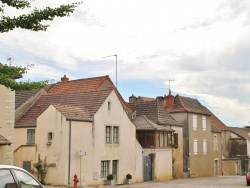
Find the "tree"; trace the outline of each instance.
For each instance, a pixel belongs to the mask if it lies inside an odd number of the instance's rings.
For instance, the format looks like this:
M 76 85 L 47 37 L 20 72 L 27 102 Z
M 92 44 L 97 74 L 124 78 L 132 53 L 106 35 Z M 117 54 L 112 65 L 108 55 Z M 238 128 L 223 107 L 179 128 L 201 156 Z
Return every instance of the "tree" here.
M 32 82 L 16 82 L 15 79 L 20 78 L 21 78 L 24 73 L 26 73 L 28 69 L 34 65 L 30 65 L 26 67 L 9 65 L 2 65 L 0 62 L 0 85 L 4 85 L 6 87 L 11 89 L 12 90 L 19 91 L 37 89 L 42 88 L 48 84 L 48 81 Z
M 30 12 L 32 13 L 25 14 L 19 15 L 21 16 L 13 17 L 5 16 L 4 13 L 6 6 L 11 7 L 18 9 L 31 9 L 31 2 L 36 0 L 0 0 L 0 33 L 7 32 L 16 28 L 20 28 L 25 29 L 36 31 L 41 31 L 39 30 L 45 31 L 50 26 L 48 25 L 42 24 L 43 21 L 51 21 L 56 17 L 62 17 L 69 16 L 71 12 L 72 13 L 74 12 L 75 8 L 79 6 L 83 2 L 79 2 L 60 6 L 55 8 L 47 7 L 43 9 L 39 10 L 40 9 L 35 8 Z
M 43 21 L 52 21 L 56 17 L 64 17 L 69 15 L 74 12 L 75 8 L 79 6 L 83 2 L 78 2 L 70 4 L 62 5 L 58 7 L 54 8 L 48 7 L 40 10 L 36 8 L 32 9 L 30 13 L 25 14 L 15 17 L 10 17 L 4 15 L 6 7 L 12 7 L 18 9 L 31 9 L 31 3 L 36 0 L 0 0 L 0 33 L 8 32 L 16 28 L 20 28 L 35 31 L 46 31 L 49 26 L 50 25 L 42 24 Z M 8 65 L 2 65 L 0 61 L 0 84 L 1 84 L 12 90 L 29 90 L 37 88 L 41 88 L 48 84 L 48 81 L 34 82 L 15 82 L 15 78 L 20 78 L 32 65 L 27 67 Z

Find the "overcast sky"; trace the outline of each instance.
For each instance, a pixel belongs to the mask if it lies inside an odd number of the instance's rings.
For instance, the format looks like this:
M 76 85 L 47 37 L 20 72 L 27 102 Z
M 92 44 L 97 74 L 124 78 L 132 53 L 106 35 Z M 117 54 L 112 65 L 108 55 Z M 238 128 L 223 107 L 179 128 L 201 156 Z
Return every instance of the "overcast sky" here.
M 115 56 L 105 58 L 101 57 L 117 54 L 117 88 L 127 102 L 130 95 L 150 97 L 162 96 L 168 94 L 169 80 L 173 80 L 171 84 L 172 94 L 196 98 L 209 109 L 228 126 L 236 126 L 240 127 L 250 125 L 250 11 L 250 0 L 141 0 L 84 0 L 82 5 L 68 18 L 58 18 L 49 23 L 51 27 L 45 32 L 35 32 L 17 29 L 7 33 L 0 34 L 0 62 L 7 63 L 7 58 L 12 58 L 14 65 L 22 65 L 35 64 L 33 68 L 24 76 L 24 80 L 52 80 L 57 83 L 63 75 L 67 75 L 70 80 L 107 75 L 116 83 L 116 60 Z M 75 1 L 69 0 L 36 0 L 34 5 L 38 8 L 49 5 L 56 6 L 63 2 L 69 3 Z M 8 9 L 8 14 L 13 15 L 13 9 Z

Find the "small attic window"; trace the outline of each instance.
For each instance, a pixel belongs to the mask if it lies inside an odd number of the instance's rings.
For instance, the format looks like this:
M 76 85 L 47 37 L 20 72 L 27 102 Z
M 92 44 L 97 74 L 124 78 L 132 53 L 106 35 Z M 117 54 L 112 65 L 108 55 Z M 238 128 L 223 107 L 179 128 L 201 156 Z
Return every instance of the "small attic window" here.
M 111 110 L 111 102 L 109 100 L 108 105 L 108 110 Z
M 53 134 L 54 133 L 50 132 L 48 134 L 48 142 L 51 142 L 53 138 Z

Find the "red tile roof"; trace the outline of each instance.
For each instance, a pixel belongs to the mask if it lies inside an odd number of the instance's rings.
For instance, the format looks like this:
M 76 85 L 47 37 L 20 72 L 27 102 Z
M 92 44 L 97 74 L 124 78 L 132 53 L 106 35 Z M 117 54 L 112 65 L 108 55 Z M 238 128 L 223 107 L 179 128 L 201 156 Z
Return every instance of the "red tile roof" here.
M 165 126 L 159 125 L 158 125 L 152 121 L 148 119 L 147 119 L 145 115 L 141 116 L 139 116 L 132 120 L 132 121 L 135 125 L 136 126 L 136 130 L 160 130 L 169 131 L 173 132 L 174 130 Z
M 211 125 L 217 129 L 217 130 L 224 131 L 230 131 L 230 129 L 218 118 L 209 110 L 207 109 L 212 115 L 211 116 Z
M 89 119 L 93 117 L 93 116 L 101 106 L 113 89 L 108 89 L 106 90 L 95 91 L 81 92 L 64 94 L 52 95 L 42 95 L 32 107 L 28 110 L 26 114 L 19 119 L 15 124 L 15 128 L 22 127 L 35 127 L 37 118 L 51 105 L 53 105 L 64 115 L 68 118 L 72 118 Z M 78 113 L 73 115 L 74 111 Z M 65 109 L 62 108 L 65 107 Z
M 205 106 L 201 105 L 201 103 L 196 99 L 195 99 L 188 97 L 181 96 L 177 94 L 175 97 L 174 102 L 174 107 L 171 109 L 169 109 L 171 113 L 172 112 L 189 112 L 201 114 L 207 115 L 211 115 L 211 113 L 207 110 Z
M 69 81 L 66 79 L 64 79 L 68 77 L 64 76 L 62 79 L 62 81 L 52 85 L 51 87 L 47 89 L 48 94 L 50 95 L 66 93 L 79 92 L 93 91 L 105 89 L 111 87 L 111 88 L 115 88 L 114 84 L 113 83 L 110 79 L 109 76 L 105 76 L 89 78 L 75 80 Z
M 132 103 L 128 103 L 135 109 L 137 117 L 138 116 L 145 115 L 146 117 L 155 123 L 160 125 L 173 126 L 181 126 L 181 123 L 180 123 L 174 119 L 165 107 L 163 103 L 161 101 L 157 101 L 155 100 L 153 101 L 148 101 Z
M 0 146 L 3 145 L 11 145 L 11 142 L 4 137 L 5 136 L 0 135 Z

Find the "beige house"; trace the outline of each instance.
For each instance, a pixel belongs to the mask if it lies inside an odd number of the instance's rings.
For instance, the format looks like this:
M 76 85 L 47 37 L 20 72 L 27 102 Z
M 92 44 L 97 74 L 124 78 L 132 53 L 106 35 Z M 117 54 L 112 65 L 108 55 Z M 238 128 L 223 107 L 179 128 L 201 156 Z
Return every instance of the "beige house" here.
M 14 132 L 14 127 L 15 107 L 14 109 L 15 103 L 15 92 L 8 89 L 4 86 L 0 84 L 0 112 L 1 110 L 0 119 L 0 164 L 5 164 L 12 165 L 13 163 L 13 152 Z
M 142 149 L 137 141 L 135 137 L 136 130 L 134 125 L 130 120 L 119 99 L 114 89 L 104 90 L 54 95 L 42 95 L 39 99 L 28 111 L 25 115 L 16 122 L 15 135 L 20 146 L 15 145 L 15 164 L 21 167 L 29 162 L 32 163 L 36 161 L 38 154 L 43 158 L 47 157 L 47 162 L 53 166 L 49 168 L 45 182 L 54 185 L 65 185 L 72 184 L 73 175 L 77 174 L 80 179 L 81 185 L 97 185 L 104 184 L 108 174 L 113 174 L 117 183 L 124 183 L 126 174 L 129 173 L 133 176 L 133 182 L 138 182 L 142 181 L 142 156 L 141 158 Z
M 135 111 L 135 115 L 138 116 L 144 116 L 148 119 L 156 124 L 161 127 L 162 126 L 164 127 L 172 130 L 171 136 L 171 140 L 169 136 L 169 138 L 171 142 L 171 147 L 169 143 L 165 145 L 168 149 L 171 148 L 172 157 L 172 169 L 168 169 L 172 171 L 172 178 L 182 178 L 183 176 L 183 128 L 181 124 L 172 117 L 165 107 L 163 101 L 158 98 L 157 99 L 139 96 L 140 97 L 135 97 L 133 94 L 129 99 L 129 103 L 133 108 Z M 155 143 L 156 143 L 155 147 L 158 148 L 157 142 L 158 138 L 154 138 L 156 139 Z M 160 151 L 163 151 L 164 149 L 160 147 Z M 164 157 L 168 158 L 170 157 L 166 156 Z M 157 135 L 154 136 L 157 137 Z
M 209 111 L 196 99 L 180 96 L 181 95 L 172 96 L 170 91 L 169 95 L 163 97 L 164 103 L 169 111 L 173 117 L 183 125 L 183 143 L 183 171 L 184 177 L 214 176 L 214 153 L 212 152 L 211 127 L 211 115 Z
M 172 170 L 173 166 L 172 161 L 173 160 L 172 155 L 173 155 L 172 150 L 172 135 L 174 130 L 169 128 L 165 126 L 158 125 L 148 119 L 144 116 L 139 116 L 132 120 L 136 127 L 136 137 L 140 144 L 143 148 L 143 181 L 153 181 L 151 180 L 158 181 L 163 180 L 172 179 Z

